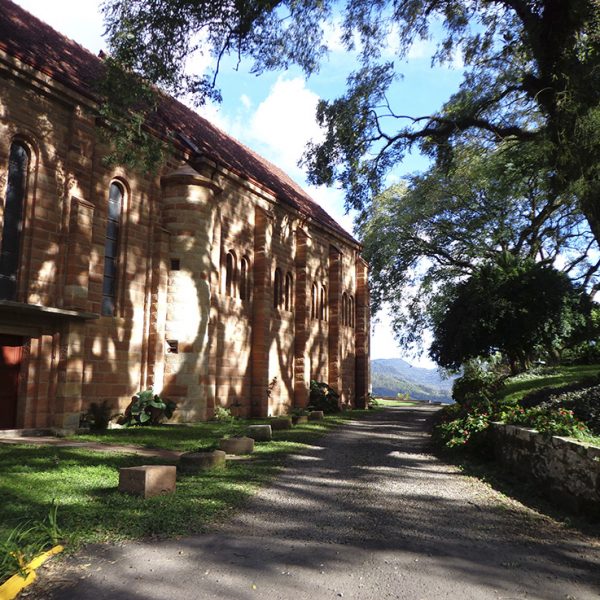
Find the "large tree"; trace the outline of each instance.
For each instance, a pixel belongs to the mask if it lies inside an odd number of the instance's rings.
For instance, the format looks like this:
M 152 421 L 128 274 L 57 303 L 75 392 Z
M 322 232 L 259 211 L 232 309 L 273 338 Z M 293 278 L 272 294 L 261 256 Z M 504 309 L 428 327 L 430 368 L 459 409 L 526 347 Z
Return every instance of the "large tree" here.
M 440 366 L 456 369 L 469 359 L 480 357 L 488 358 L 499 350 L 508 358 L 513 372 L 524 370 L 535 353 L 555 359 L 566 342 L 579 341 L 588 328 L 592 305 L 587 295 L 573 285 L 567 276 L 548 266 L 530 261 L 520 261 L 508 255 L 503 262 L 484 264 L 467 279 L 458 284 L 443 298 L 435 319 L 430 355 Z
M 402 346 L 420 345 L 424 330 L 431 327 L 436 304 L 446 291 L 474 274 L 485 263 L 500 263 L 508 254 L 519 260 L 530 260 L 546 265 L 557 265 L 581 287 L 594 292 L 599 265 L 598 248 L 583 216 L 568 196 L 554 195 L 540 152 L 535 143 L 521 144 L 506 141 L 491 150 L 476 144 L 463 144 L 455 148 L 452 164 L 447 168 L 432 166 L 426 173 L 409 177 L 405 183 L 394 186 L 374 198 L 359 223 L 358 231 L 364 244 L 364 255 L 370 263 L 371 291 L 375 311 L 386 303 L 391 309 L 394 329 Z
M 299 64 L 308 75 L 316 70 L 326 50 L 323 41 L 323 23 L 340 17 L 343 43 L 358 52 L 359 68 L 349 77 L 347 91 L 341 98 L 319 104 L 318 118 L 327 131 L 324 142 L 309 149 L 306 159 L 312 182 L 331 184 L 338 181 L 346 188 L 348 205 L 362 208 L 380 188 L 387 174 L 415 144 L 445 165 L 452 161 L 452 149 L 467 136 L 477 136 L 481 143 L 493 145 L 505 140 L 534 141 L 542 148 L 555 193 L 568 194 L 577 200 L 597 240 L 600 240 L 600 73 L 600 3 L 596 0 L 333 0 L 236 0 L 225 2 L 209 0 L 106 0 L 105 13 L 113 58 L 122 66 L 173 92 L 194 91 L 201 102 L 206 95 L 217 96 L 215 78 L 222 57 L 231 54 L 252 59 L 256 72 Z M 459 51 L 466 67 L 462 86 L 435 115 L 402 115 L 386 95 L 398 72 L 394 64 L 381 56 L 391 36 L 398 42 L 398 58 L 403 58 L 416 38 L 424 38 L 439 24 L 445 32 L 435 59 L 443 62 Z M 211 74 L 194 77 L 185 71 L 188 56 L 202 50 L 212 52 L 217 65 Z

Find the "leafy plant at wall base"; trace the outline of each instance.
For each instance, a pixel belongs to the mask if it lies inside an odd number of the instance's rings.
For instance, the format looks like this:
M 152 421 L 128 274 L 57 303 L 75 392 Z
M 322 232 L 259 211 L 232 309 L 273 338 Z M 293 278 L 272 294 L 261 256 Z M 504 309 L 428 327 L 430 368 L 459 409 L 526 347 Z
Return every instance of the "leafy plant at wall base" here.
M 438 424 L 435 430 L 436 438 L 448 448 L 452 448 L 464 446 L 470 443 L 472 446 L 475 441 L 483 443 L 480 434 L 488 429 L 490 424 L 490 415 L 486 412 L 473 412 L 467 413 L 458 418 L 451 418 Z M 451 409 L 451 412 L 456 412 L 456 409 Z
M 139 392 L 133 396 L 131 402 L 125 411 L 124 419 L 122 424 L 126 426 L 139 425 L 156 425 L 160 424 L 162 420 L 171 418 L 176 407 L 175 403 L 171 401 L 164 401 L 150 389 Z
M 314 410 L 322 410 L 324 413 L 329 414 L 340 412 L 340 399 L 339 395 L 335 390 L 325 383 L 311 380 L 310 387 L 309 405 L 307 409 Z
M 103 431 L 107 429 L 110 421 L 113 416 L 111 407 L 105 399 L 101 404 L 94 402 L 91 403 L 89 409 L 83 416 L 80 424 L 84 426 L 87 425 L 93 431 Z
M 31 560 L 42 552 L 54 546 L 59 542 L 61 534 L 57 521 L 58 504 L 53 501 L 47 517 L 42 522 L 23 521 L 12 530 L 4 540 L 0 540 L 0 584 L 13 575 L 18 573 L 23 577 L 27 575 L 26 566 Z
M 225 423 L 234 421 L 235 417 L 232 415 L 231 410 L 225 407 L 219 406 L 215 406 L 214 413 L 214 420 L 219 422 L 223 422 Z
M 502 418 L 505 423 L 519 425 L 532 428 L 543 434 L 550 435 L 559 435 L 573 437 L 578 437 L 582 435 L 589 435 L 589 430 L 585 424 L 575 417 L 573 411 L 554 405 L 541 405 L 532 408 L 526 409 L 519 407 L 508 410 L 502 414 Z

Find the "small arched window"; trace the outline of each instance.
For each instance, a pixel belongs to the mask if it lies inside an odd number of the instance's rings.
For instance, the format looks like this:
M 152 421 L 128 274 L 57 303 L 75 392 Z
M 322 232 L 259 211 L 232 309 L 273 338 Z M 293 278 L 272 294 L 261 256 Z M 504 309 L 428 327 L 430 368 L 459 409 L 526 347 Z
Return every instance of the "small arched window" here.
M 349 312 L 348 325 L 353 328 L 355 325 L 355 313 L 354 298 L 351 294 L 349 297 Z
M 321 320 L 326 321 L 327 319 L 327 293 L 326 286 L 322 285 L 321 287 L 320 294 L 319 317 Z
M 249 262 L 248 258 L 244 256 L 240 262 L 240 270 L 239 291 L 239 295 L 241 300 L 248 300 L 250 296 L 249 279 Z
M 105 242 L 105 249 L 103 283 L 103 291 L 101 313 L 106 316 L 113 316 L 115 312 L 117 288 L 117 270 L 119 238 L 121 218 L 121 214 L 125 192 L 123 187 L 120 183 L 113 181 L 110 185 L 109 193 L 107 223 Z
M 318 314 L 317 310 L 318 302 L 318 291 L 317 284 L 313 283 L 312 287 L 311 298 L 311 318 L 316 319 Z
M 293 307 L 293 277 L 291 273 L 287 271 L 285 280 L 284 299 L 284 307 L 286 311 L 291 311 Z
M 273 308 L 278 308 L 282 305 L 283 292 L 283 288 L 282 273 L 280 269 L 276 267 L 274 275 L 274 284 L 273 289 L 274 293 L 273 298 Z
M 226 256 L 226 265 L 225 288 L 225 294 L 233 298 L 236 294 L 236 266 L 236 257 L 233 251 L 229 251 Z
M 0 242 L 0 299 L 15 300 L 17 292 L 17 285 L 25 199 L 26 194 L 29 165 L 29 152 L 23 143 L 16 141 L 10 147 L 6 193 L 4 207 L 2 234 Z

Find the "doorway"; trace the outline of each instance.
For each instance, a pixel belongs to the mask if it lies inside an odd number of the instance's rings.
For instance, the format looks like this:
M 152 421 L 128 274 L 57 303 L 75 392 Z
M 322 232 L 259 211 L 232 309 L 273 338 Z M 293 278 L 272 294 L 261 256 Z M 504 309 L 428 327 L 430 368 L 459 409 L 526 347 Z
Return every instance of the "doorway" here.
M 18 394 L 19 388 L 19 379 L 23 354 L 23 345 L 24 341 L 21 336 L 0 335 L 0 429 L 12 429 L 16 428 Z

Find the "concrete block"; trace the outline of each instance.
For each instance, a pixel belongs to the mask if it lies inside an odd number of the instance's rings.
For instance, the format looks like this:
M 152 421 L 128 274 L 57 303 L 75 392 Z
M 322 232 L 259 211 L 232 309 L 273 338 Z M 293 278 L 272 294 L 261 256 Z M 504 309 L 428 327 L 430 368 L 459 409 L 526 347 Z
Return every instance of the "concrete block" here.
M 221 450 L 212 450 L 214 451 L 186 452 L 180 456 L 178 467 L 181 472 L 188 473 L 193 473 L 218 467 L 224 467 L 226 463 L 226 453 Z
M 247 437 L 233 437 L 229 438 L 224 438 L 219 441 L 220 449 L 224 451 L 228 454 L 239 455 L 249 454 L 253 452 L 254 448 L 254 439 Z
M 293 416 L 292 417 L 292 422 L 294 425 L 306 423 L 308 422 L 308 415 L 295 415 Z
M 311 411 L 308 416 L 308 420 L 311 421 L 323 420 L 324 418 L 324 412 L 322 411 Z
M 271 420 L 270 425 L 273 430 L 287 430 L 292 428 L 292 421 L 291 417 L 277 417 Z
M 176 483 L 176 467 L 164 465 L 144 465 L 136 467 L 122 468 L 119 471 L 119 481 L 118 490 L 121 492 L 140 496 L 147 498 L 165 493 L 171 493 L 175 491 Z
M 272 427 L 268 423 L 263 425 L 252 425 L 248 426 L 247 433 L 248 436 L 256 441 L 270 441 L 272 438 Z

